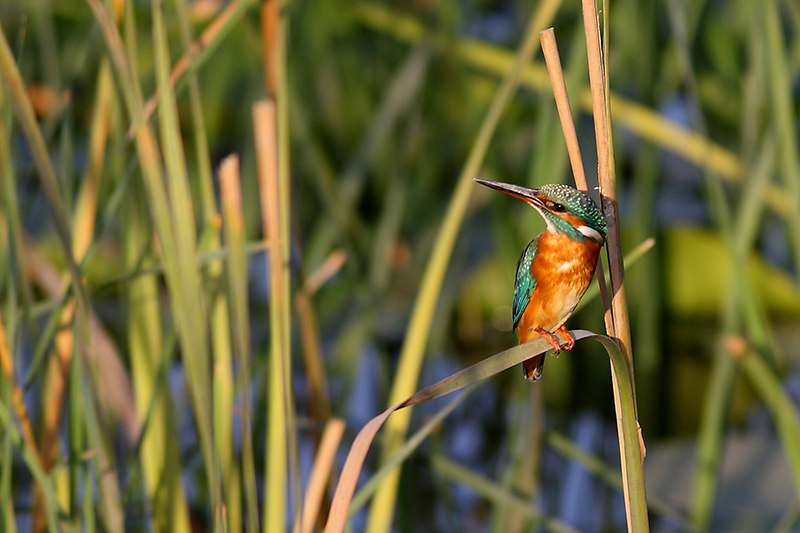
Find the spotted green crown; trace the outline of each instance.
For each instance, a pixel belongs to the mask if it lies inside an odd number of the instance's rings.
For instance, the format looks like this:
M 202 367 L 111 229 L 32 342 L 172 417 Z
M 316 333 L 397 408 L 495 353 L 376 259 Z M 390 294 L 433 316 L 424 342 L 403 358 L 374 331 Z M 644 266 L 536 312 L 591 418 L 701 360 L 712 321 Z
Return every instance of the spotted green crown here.
M 586 225 L 597 231 L 602 235 L 604 239 L 607 237 L 607 228 L 606 223 L 601 211 L 592 199 L 585 193 L 565 184 L 547 184 L 541 186 L 538 190 L 540 195 L 545 197 L 555 203 L 563 205 L 568 213 L 579 218 L 586 223 Z M 549 213 L 542 213 L 546 216 L 553 218 L 559 218 Z M 559 227 L 560 224 L 553 220 Z

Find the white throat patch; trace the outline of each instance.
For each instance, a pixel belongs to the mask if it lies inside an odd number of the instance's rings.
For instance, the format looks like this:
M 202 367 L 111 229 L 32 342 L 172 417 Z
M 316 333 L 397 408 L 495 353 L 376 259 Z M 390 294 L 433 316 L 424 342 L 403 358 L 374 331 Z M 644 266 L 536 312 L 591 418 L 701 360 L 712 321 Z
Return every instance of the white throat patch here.
M 596 230 L 590 227 L 586 226 L 580 226 L 575 228 L 586 237 L 595 241 L 602 244 L 603 238 L 601 234 Z

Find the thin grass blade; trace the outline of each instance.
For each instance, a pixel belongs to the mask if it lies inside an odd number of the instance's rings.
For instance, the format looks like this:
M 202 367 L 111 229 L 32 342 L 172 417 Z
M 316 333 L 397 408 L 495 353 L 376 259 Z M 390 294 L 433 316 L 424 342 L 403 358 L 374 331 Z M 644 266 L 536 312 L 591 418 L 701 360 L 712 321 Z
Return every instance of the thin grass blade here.
M 222 483 L 218 472 L 219 464 L 216 455 L 217 443 L 214 436 L 214 399 L 210 368 L 211 361 L 208 346 L 208 328 L 206 320 L 206 302 L 203 301 L 200 274 L 195 265 L 197 242 L 194 209 L 188 181 L 188 174 L 178 118 L 176 101 L 169 79 L 169 51 L 161 0 L 155 0 L 152 5 L 153 27 L 153 44 L 157 85 L 162 95 L 158 108 L 163 155 L 168 179 L 172 228 L 174 237 L 176 274 L 174 291 L 171 300 L 181 342 L 183 361 L 187 382 L 192 398 L 200 445 L 210 492 L 215 526 L 219 530 L 223 529 L 223 504 Z

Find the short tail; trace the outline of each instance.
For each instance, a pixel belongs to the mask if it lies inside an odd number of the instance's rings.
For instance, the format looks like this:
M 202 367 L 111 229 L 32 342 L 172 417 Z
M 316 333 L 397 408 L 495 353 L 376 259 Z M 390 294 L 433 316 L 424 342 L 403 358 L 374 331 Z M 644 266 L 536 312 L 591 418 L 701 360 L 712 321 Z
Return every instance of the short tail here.
M 530 381 L 533 382 L 537 381 L 542 376 L 546 353 L 542 353 L 523 362 L 523 373 L 525 378 Z

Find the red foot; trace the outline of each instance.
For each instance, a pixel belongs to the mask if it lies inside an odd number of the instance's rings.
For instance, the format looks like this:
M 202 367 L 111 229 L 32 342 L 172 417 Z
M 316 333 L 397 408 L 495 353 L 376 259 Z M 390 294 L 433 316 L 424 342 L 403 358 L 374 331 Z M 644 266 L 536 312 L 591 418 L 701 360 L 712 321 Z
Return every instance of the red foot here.
M 567 345 L 564 346 L 563 349 L 568 350 L 572 350 L 575 345 L 575 339 L 567 329 L 563 325 L 555 332 L 562 336 L 567 341 Z
M 553 347 L 555 355 L 556 354 L 560 353 L 561 348 L 560 344 L 554 334 L 544 330 L 539 327 L 533 328 L 533 330 L 549 341 Z M 574 346 L 574 339 L 573 344 Z

